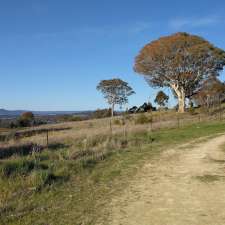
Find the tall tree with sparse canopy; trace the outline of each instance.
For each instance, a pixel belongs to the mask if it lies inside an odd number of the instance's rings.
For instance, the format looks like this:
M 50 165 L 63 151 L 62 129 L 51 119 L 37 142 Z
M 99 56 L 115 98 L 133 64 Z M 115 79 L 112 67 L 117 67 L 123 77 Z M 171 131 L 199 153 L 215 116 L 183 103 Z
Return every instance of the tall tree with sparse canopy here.
M 209 108 L 211 106 L 220 105 L 223 100 L 224 102 L 225 98 L 225 83 L 222 83 L 219 79 L 215 78 L 212 78 L 205 80 L 198 92 L 193 97 L 192 95 L 192 100 L 199 106 L 204 106 Z
M 167 102 L 168 104 L 169 96 L 164 93 L 163 91 L 159 91 L 156 96 L 155 100 L 153 101 L 156 103 L 161 107 L 164 107 L 166 104 Z
M 170 87 L 174 92 L 178 98 L 179 112 L 185 112 L 185 99 L 191 97 L 196 91 L 204 80 L 212 76 L 218 76 L 220 71 L 222 70 L 225 64 L 225 53 L 223 50 L 216 47 L 204 39 L 198 36 L 185 33 L 177 33 L 170 36 L 162 37 L 148 44 L 142 49 L 137 57 L 136 56 L 134 70 L 138 73 L 142 74 L 150 85 L 154 87 Z
M 111 106 L 111 115 L 113 118 L 115 105 L 119 105 L 121 106 L 124 104 L 128 103 L 128 96 L 129 96 L 135 93 L 132 88 L 128 85 L 128 83 L 120 79 L 112 79 L 108 80 L 102 80 L 97 86 L 97 90 L 101 91 L 103 93 L 104 97 Z

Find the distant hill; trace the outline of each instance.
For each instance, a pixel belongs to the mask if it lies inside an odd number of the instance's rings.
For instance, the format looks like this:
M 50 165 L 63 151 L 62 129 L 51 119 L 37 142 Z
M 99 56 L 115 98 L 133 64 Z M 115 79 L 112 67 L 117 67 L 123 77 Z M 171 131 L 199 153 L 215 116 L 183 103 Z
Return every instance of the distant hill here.
M 91 114 L 92 111 L 32 111 L 35 115 L 40 116 L 46 116 L 63 115 L 72 115 L 70 114 L 77 115 L 87 115 Z M 23 112 L 30 111 L 28 110 L 12 110 L 0 109 L 0 117 L 3 118 L 3 117 L 10 118 L 20 116 Z
M 0 109 L 0 116 L 18 116 L 22 113 L 26 111 L 24 110 L 10 110 Z

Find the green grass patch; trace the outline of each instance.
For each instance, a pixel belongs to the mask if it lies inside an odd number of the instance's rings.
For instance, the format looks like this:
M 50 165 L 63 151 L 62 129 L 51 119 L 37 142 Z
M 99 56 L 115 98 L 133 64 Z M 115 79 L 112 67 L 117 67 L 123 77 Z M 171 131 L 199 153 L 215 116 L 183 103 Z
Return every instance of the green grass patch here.
M 54 175 L 51 171 L 47 170 L 39 170 L 37 171 L 33 171 L 35 172 L 31 173 L 28 179 L 28 184 L 30 188 L 36 191 L 39 191 L 45 187 L 51 185 L 55 182 L 59 180 L 62 177 Z
M 31 171 L 39 169 L 45 169 L 46 167 L 45 165 L 39 164 L 36 160 L 20 158 L 16 158 L 18 159 L 15 159 L 7 161 L 3 161 L 0 166 L 0 176 L 5 178 L 18 175 L 24 175 L 24 176 L 30 173 Z

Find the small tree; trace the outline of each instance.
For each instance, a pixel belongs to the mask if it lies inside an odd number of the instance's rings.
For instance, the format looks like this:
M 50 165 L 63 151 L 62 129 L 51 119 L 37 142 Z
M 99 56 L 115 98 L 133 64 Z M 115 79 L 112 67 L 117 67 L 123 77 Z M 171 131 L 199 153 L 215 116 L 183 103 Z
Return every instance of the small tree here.
M 34 114 L 31 112 L 26 112 L 22 113 L 18 120 L 19 125 L 23 127 L 30 126 L 33 122 L 34 124 Z
M 225 84 L 216 78 L 211 78 L 203 82 L 203 83 L 201 87 L 196 94 L 192 98 L 196 104 L 200 106 L 204 106 L 208 108 L 212 106 L 220 105 L 221 103 L 225 98 Z
M 169 98 L 170 97 L 163 92 L 164 91 L 159 91 L 156 96 L 155 100 L 153 101 L 156 103 L 161 107 L 165 107 L 166 103 L 168 103 Z
M 218 76 L 220 72 L 225 64 L 225 52 L 221 49 L 217 48 L 206 40 L 198 36 L 185 33 L 177 33 L 170 36 L 160 38 L 146 45 L 140 52 L 136 59 L 134 68 L 136 72 L 144 75 L 147 81 L 151 86 L 164 87 L 170 87 L 175 93 L 178 100 L 179 112 L 185 112 L 185 99 L 191 97 L 196 91 L 204 80 L 211 76 Z
M 124 104 L 128 103 L 128 97 L 133 94 L 135 93 L 132 88 L 128 85 L 128 83 L 120 79 L 112 79 L 108 80 L 102 80 L 97 86 L 97 90 L 101 91 L 103 93 L 104 97 L 111 106 L 111 115 L 113 118 L 115 105 L 119 105 L 121 106 Z

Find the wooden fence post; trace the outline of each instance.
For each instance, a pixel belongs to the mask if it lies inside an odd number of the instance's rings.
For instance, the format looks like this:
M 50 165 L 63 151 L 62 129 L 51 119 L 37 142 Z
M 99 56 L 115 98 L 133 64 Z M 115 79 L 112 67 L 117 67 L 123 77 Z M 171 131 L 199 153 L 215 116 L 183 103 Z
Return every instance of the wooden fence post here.
M 112 135 L 112 119 L 110 117 L 109 123 L 110 131 L 110 135 Z
M 49 146 L 49 135 L 48 131 L 49 133 L 48 129 L 46 133 L 46 137 L 47 149 Z
M 177 121 L 177 127 L 180 128 L 180 118 L 178 114 Z

